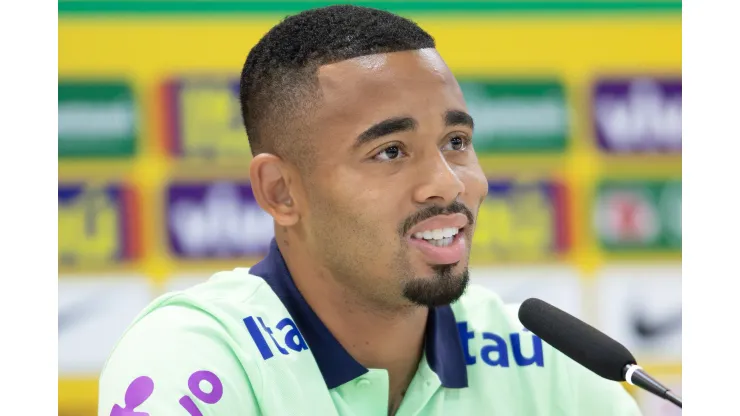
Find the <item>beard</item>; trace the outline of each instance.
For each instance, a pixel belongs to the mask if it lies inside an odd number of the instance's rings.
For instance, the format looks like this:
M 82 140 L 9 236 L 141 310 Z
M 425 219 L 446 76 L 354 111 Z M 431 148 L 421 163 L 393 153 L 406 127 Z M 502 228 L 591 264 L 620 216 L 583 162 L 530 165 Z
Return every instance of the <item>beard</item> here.
M 450 265 L 438 265 L 432 267 L 434 274 L 432 277 L 407 279 L 403 281 L 403 297 L 416 305 L 432 308 L 439 306 L 448 305 L 456 301 L 463 295 L 469 284 L 469 271 L 467 267 L 461 272 L 457 274 L 453 273 L 454 264 Z

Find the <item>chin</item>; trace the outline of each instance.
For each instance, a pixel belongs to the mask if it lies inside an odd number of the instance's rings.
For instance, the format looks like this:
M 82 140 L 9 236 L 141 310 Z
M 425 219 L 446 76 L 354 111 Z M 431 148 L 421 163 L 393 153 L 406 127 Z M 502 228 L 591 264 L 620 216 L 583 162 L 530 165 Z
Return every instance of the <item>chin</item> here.
M 466 269 L 458 273 L 452 272 L 447 268 L 448 272 L 434 273 L 432 278 L 419 278 L 405 282 L 403 292 L 403 296 L 414 304 L 421 306 L 432 307 L 447 305 L 456 301 L 462 296 L 467 288 L 469 281 L 469 277 Z

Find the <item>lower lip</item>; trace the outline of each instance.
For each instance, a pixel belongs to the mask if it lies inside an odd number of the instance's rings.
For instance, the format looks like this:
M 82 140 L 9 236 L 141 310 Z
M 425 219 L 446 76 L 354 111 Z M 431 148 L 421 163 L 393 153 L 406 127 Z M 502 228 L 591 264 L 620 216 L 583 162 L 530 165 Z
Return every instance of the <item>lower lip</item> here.
M 436 246 L 422 239 L 412 238 L 409 239 L 412 246 L 418 249 L 430 264 L 443 265 L 453 264 L 462 260 L 465 251 L 466 241 L 463 230 L 461 230 L 455 235 L 451 244 L 443 247 Z

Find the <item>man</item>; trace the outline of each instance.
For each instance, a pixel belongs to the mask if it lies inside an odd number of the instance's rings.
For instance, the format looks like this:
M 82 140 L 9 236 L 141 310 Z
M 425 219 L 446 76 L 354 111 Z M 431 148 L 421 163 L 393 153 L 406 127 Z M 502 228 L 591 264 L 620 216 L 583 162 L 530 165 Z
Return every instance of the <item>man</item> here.
M 303 12 L 278 24 L 251 50 L 242 71 L 241 94 L 243 116 L 254 157 L 249 172 L 256 201 L 274 218 L 275 236 L 268 256 L 254 267 L 219 273 L 201 285 L 159 298 L 136 319 L 114 350 L 101 376 L 99 415 L 464 415 L 639 415 L 634 402 L 621 386 L 593 375 L 526 332 L 516 318 L 516 308 L 507 308 L 495 294 L 468 285 L 468 258 L 478 209 L 487 192 L 487 182 L 473 150 L 473 123 L 456 80 L 435 49 L 434 40 L 414 23 L 389 13 L 361 7 L 335 6 Z

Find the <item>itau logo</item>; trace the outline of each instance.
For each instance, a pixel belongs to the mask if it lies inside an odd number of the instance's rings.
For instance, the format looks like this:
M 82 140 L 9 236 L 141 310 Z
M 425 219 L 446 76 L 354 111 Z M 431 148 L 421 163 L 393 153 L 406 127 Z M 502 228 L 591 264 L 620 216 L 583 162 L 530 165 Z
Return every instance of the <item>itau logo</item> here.
M 168 224 L 171 247 L 174 253 L 181 257 L 199 258 L 206 257 L 233 257 L 265 254 L 274 233 L 272 218 L 258 206 L 248 183 L 218 182 L 203 184 L 173 184 L 168 191 Z
M 681 79 L 636 78 L 632 79 L 609 79 L 598 81 L 593 90 L 593 108 L 595 131 L 600 147 L 608 152 L 651 152 L 655 151 L 680 152 L 682 144 L 682 92 Z

